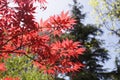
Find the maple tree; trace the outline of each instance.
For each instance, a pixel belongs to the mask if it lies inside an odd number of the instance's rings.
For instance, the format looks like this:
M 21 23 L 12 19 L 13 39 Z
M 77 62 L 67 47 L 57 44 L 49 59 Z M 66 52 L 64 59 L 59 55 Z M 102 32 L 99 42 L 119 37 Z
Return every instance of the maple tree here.
M 5 60 L 7 58 L 11 58 L 11 56 L 20 56 L 24 55 L 33 60 L 33 64 L 35 64 L 35 65 L 46 73 L 50 74 L 54 74 L 56 71 L 64 73 L 76 71 L 82 66 L 84 66 L 82 64 L 76 61 L 77 62 L 72 62 L 71 59 L 73 57 L 77 59 L 78 57 L 84 50 L 80 44 L 79 42 L 73 42 L 72 40 L 66 39 L 65 39 L 61 41 L 56 39 L 54 40 L 51 39 L 51 36 L 55 37 L 53 38 L 61 36 L 61 34 L 64 34 L 64 30 L 65 31 L 72 28 L 75 23 L 75 21 L 74 19 L 70 17 L 68 12 L 63 12 L 59 15 L 56 15 L 52 16 L 43 22 L 42 18 L 39 22 L 35 21 L 34 13 L 35 14 L 36 13 L 35 9 L 36 11 L 37 6 L 34 5 L 36 1 L 37 2 L 40 3 L 41 8 L 45 9 L 46 8 L 45 4 L 48 1 L 44 0 L 0 0 L 0 71 L 5 71 L 7 70 L 3 61 L 1 60 Z M 15 78 L 15 79 L 7 77 L 2 80 L 17 80 L 20 78 Z M 35 57 L 30 57 L 29 54 L 33 55 Z M 10 6 L 10 5 L 12 3 L 16 6 Z

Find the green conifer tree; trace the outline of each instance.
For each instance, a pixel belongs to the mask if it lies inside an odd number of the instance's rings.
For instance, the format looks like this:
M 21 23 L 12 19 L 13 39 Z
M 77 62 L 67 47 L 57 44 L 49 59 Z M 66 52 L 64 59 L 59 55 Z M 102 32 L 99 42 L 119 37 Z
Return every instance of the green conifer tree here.
M 102 35 L 102 30 L 93 25 L 89 24 L 88 25 L 84 25 L 82 22 L 83 19 L 84 21 L 85 15 L 86 14 L 82 14 L 81 10 L 82 6 L 80 6 L 80 4 L 76 1 L 78 0 L 73 0 L 74 4 L 72 6 L 72 12 L 71 10 L 73 17 L 77 20 L 76 23 L 78 24 L 74 25 L 74 29 L 72 29 L 68 32 L 71 32 L 61 37 L 63 38 L 66 37 L 71 38 L 75 41 L 80 41 L 85 49 L 86 49 L 83 55 L 81 56 L 79 56 L 79 61 L 83 63 L 86 66 L 82 68 L 79 72 L 75 73 L 75 75 L 71 74 L 68 74 L 71 76 L 71 80 L 101 80 L 99 79 L 104 77 L 100 74 L 98 74 L 106 69 L 102 69 L 103 65 L 100 63 L 104 63 L 104 62 L 109 59 L 107 51 L 104 47 L 101 46 L 104 44 L 103 41 L 98 38 L 98 37 Z M 74 62 L 74 59 L 73 60 Z

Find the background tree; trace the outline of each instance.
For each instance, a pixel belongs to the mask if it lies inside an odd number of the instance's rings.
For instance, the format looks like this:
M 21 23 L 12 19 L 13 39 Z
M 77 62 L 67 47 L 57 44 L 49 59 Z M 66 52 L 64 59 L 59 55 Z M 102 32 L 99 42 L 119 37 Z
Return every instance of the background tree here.
M 25 56 L 14 56 L 14 57 L 6 59 L 5 62 L 5 66 L 6 64 L 7 71 L 3 72 L 0 76 L 4 78 L 5 77 L 9 76 L 10 77 L 18 77 L 22 80 L 45 80 L 49 79 L 50 80 L 54 80 L 54 79 L 51 75 L 45 74 L 44 75 L 44 71 L 40 70 L 35 66 L 33 65 L 32 60 Z M 34 56 L 30 55 L 28 55 L 32 57 Z
M 93 6 L 94 10 L 95 13 L 96 11 L 96 14 L 100 22 L 97 24 L 100 24 L 100 26 L 105 27 L 108 31 L 112 33 L 111 37 L 112 36 L 116 35 L 116 39 L 118 39 L 118 43 L 117 41 L 116 44 L 112 44 L 116 46 L 113 48 L 113 46 L 111 46 L 115 53 L 120 53 L 120 26 L 119 28 L 120 22 L 120 0 L 91 0 L 91 6 Z M 110 78 L 113 80 L 118 80 L 120 79 L 119 70 L 120 65 L 117 64 L 120 63 L 119 57 L 117 56 L 115 60 L 115 69 L 110 72 L 104 73 Z M 95 4 L 93 3 L 96 3 L 96 6 L 94 6 Z
M 118 35 L 116 36 L 120 36 L 120 28 L 118 27 L 120 18 L 120 10 L 119 12 L 120 8 L 120 1 L 118 0 L 90 0 L 90 5 L 94 8 L 93 12 L 94 10 L 94 15 L 96 15 L 98 19 L 99 22 L 97 23 L 102 24 L 99 26 L 104 26 L 107 30 L 113 32 L 111 33 Z
M 75 74 L 77 75 L 70 75 L 75 77 L 71 77 L 72 79 L 70 80 L 100 80 L 100 78 L 104 77 L 100 74 L 99 73 L 103 71 L 105 71 L 105 69 L 102 69 L 103 65 L 101 64 L 103 63 L 107 60 L 109 59 L 108 56 L 107 50 L 103 47 L 102 48 L 103 41 L 98 38 L 98 37 L 102 35 L 102 30 L 93 25 L 87 24 L 89 25 L 84 25 L 82 22 L 83 19 L 84 21 L 85 16 L 86 15 L 81 12 L 81 10 L 82 6 L 76 1 L 78 0 L 73 0 L 74 4 L 72 6 L 72 10 L 71 12 L 74 19 L 75 17 L 77 25 L 76 23 L 74 26 L 74 28 L 69 31 L 69 33 L 63 36 L 62 37 L 62 38 L 67 37 L 71 38 L 75 41 L 80 41 L 83 46 L 84 44 L 84 46 L 86 50 L 82 56 L 79 56 L 78 62 L 79 61 L 84 64 L 86 65 L 80 70 L 80 71 Z M 73 60 L 74 62 L 74 59 Z
M 111 76 L 112 80 L 120 80 L 120 61 L 119 57 L 116 57 L 115 61 L 116 69 L 117 70 L 114 70 L 110 73 L 112 73 Z

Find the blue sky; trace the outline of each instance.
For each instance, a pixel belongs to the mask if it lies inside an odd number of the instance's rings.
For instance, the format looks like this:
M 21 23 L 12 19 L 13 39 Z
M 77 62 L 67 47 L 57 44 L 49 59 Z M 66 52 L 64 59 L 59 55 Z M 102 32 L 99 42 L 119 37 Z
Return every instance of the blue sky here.
M 37 16 L 37 20 L 39 20 L 41 18 L 45 19 L 44 20 L 48 18 L 50 17 L 48 16 L 51 16 L 55 14 L 60 14 L 62 10 L 63 11 L 68 11 L 69 9 L 68 3 L 69 5 L 72 1 L 73 0 L 67 1 L 69 0 L 47 0 L 48 3 L 46 4 L 47 8 L 47 9 L 43 11 L 39 9 L 36 11 L 40 14 L 35 15 Z

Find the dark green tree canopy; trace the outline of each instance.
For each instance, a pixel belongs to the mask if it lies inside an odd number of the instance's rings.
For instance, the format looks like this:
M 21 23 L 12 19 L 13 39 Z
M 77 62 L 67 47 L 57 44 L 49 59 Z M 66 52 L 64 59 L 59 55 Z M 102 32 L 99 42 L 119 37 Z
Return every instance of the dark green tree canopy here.
M 103 32 L 102 30 L 98 28 L 94 25 L 88 24 L 89 25 L 84 25 L 81 21 L 85 19 L 85 14 L 83 14 L 81 10 L 82 8 L 82 6 L 76 1 L 78 0 L 73 0 L 74 4 L 73 3 L 71 12 L 73 17 L 77 20 L 76 23 L 78 24 L 74 25 L 74 29 L 71 29 L 69 32 L 71 33 L 66 33 L 66 35 L 63 35 L 62 38 L 66 37 L 71 38 L 75 41 L 79 41 L 85 46 L 83 46 L 86 50 L 82 56 L 79 56 L 79 61 L 83 63 L 84 65 L 85 63 L 85 67 L 83 67 L 80 71 L 76 73 L 75 77 L 70 77 L 73 78 L 73 80 L 101 80 L 99 79 L 103 77 L 99 72 L 105 71 L 105 69 L 101 68 L 104 66 L 100 63 L 104 63 L 104 62 L 109 59 L 108 53 L 106 49 L 103 46 L 102 48 L 103 42 L 104 41 L 97 38 L 97 37 L 101 36 Z M 74 62 L 74 59 L 73 60 Z

